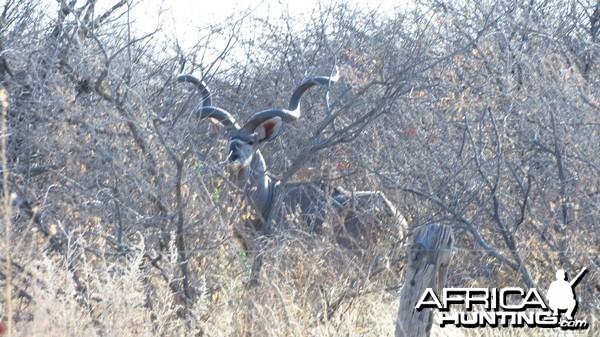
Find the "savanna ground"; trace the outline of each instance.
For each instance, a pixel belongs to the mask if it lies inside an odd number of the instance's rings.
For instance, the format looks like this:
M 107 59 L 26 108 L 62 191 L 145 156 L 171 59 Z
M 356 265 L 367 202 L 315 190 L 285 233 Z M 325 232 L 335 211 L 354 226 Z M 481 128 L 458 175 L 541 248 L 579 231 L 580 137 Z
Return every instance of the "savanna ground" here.
M 600 104 L 599 50 L 600 1 L 418 1 L 404 9 L 384 13 L 325 3 L 305 15 L 291 13 L 267 19 L 248 12 L 235 14 L 220 24 L 189 26 L 198 32 L 197 45 L 183 49 L 174 35 L 163 39 L 161 26 L 151 33 L 140 33 L 129 11 L 141 2 L 122 0 L 100 11 L 93 0 L 58 1 L 42 7 L 38 0 L 5 0 L 0 19 L 0 71 L 2 111 L 2 239 L 0 243 L 0 320 L 10 336 L 387 336 L 392 335 L 410 231 L 432 222 L 450 224 L 457 242 L 446 285 L 457 287 L 534 287 L 546 291 L 557 269 L 564 268 L 572 276 L 585 266 L 590 271 L 576 288 L 580 303 L 577 315 L 593 325 L 584 335 L 596 335 L 599 310 Z M 271 172 L 279 177 L 318 181 L 352 190 L 382 190 L 408 220 L 408 236 L 394 232 L 376 244 L 352 252 L 336 244 L 328 231 L 317 236 L 292 219 L 290 225 L 265 237 L 264 264 L 258 287 L 246 288 L 252 259 L 236 243 L 232 229 L 249 215 L 224 171 L 225 140 L 191 112 L 200 99 L 189 86 L 174 83 L 179 72 L 194 74 L 210 84 L 214 102 L 243 120 L 256 111 L 285 105 L 293 88 L 305 77 L 331 74 L 336 66 L 342 78 L 332 88 L 311 91 L 303 102 L 300 121 L 284 126 L 283 134 L 263 150 Z M 489 329 L 451 332 L 490 336 L 559 335 L 557 331 L 534 329 Z M 339 219 L 331 213 L 326 224 L 334 228 Z

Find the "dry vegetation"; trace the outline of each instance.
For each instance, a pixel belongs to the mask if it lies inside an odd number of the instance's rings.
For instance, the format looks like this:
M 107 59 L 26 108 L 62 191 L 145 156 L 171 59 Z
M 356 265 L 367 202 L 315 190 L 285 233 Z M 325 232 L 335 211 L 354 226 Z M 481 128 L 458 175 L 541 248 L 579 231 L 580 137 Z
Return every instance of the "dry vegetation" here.
M 311 13 L 312 21 L 291 16 L 266 20 L 239 14 L 218 25 L 201 28 L 197 47 L 183 51 L 174 40 L 159 39 L 160 32 L 139 35 L 126 13 L 133 1 L 117 1 L 107 13 L 95 10 L 95 1 L 59 1 L 51 7 L 40 7 L 37 0 L 6 0 L 0 10 L 0 78 L 3 104 L 2 153 L 3 219 L 0 225 L 0 320 L 14 336 L 392 336 L 406 248 L 404 236 L 391 235 L 375 246 L 356 252 L 338 246 L 328 232 L 312 236 L 299 222 L 265 237 L 264 264 L 258 287 L 246 288 L 251 259 L 237 244 L 232 230 L 247 215 L 223 168 L 225 140 L 213 135 L 209 124 L 191 113 L 199 98 L 173 79 L 181 71 L 201 77 L 211 86 L 215 102 L 243 118 L 269 107 L 283 107 L 293 88 L 306 76 L 330 74 L 335 62 L 342 78 L 326 96 L 317 89 L 303 100 L 303 116 L 263 151 L 272 173 L 285 178 L 319 180 L 357 190 L 382 189 L 415 228 L 434 221 L 453 225 L 457 246 L 448 278 L 449 286 L 472 287 L 534 286 L 546 290 L 557 267 L 575 273 L 584 266 L 591 270 L 577 288 L 580 301 L 578 316 L 591 322 L 599 316 L 600 122 L 600 70 L 598 66 L 600 27 L 600 1 L 570 1 L 418 1 L 413 9 L 383 15 L 342 5 L 322 6 Z M 467 330 L 467 335 L 531 335 L 531 330 Z M 340 220 L 332 213 L 328 225 Z

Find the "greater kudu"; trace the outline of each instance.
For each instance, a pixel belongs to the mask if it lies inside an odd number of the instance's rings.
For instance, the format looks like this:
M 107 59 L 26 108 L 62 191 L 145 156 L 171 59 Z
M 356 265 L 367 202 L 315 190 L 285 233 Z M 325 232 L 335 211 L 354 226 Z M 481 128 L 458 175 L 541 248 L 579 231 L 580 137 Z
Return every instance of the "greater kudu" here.
M 271 223 L 280 223 L 286 210 L 307 224 L 312 231 L 319 231 L 326 215 L 326 207 L 333 209 L 344 218 L 344 226 L 339 226 L 340 242 L 347 246 L 356 241 L 372 236 L 369 232 L 372 228 L 360 220 L 358 214 L 368 212 L 376 208 L 383 211 L 394 220 L 394 227 L 403 229 L 407 223 L 387 198 L 380 192 L 348 192 L 340 188 L 335 189 L 334 193 L 328 194 L 323 188 L 307 182 L 289 183 L 283 189 L 278 180 L 272 178 L 267 172 L 267 166 L 259 148 L 266 142 L 271 141 L 279 135 L 283 121 L 287 123 L 297 121 L 300 116 L 300 102 L 303 94 L 312 87 L 318 85 L 327 86 L 336 81 L 338 77 L 313 77 L 302 82 L 294 91 L 290 100 L 288 109 L 269 109 L 256 113 L 241 127 L 232 115 L 224 109 L 213 106 L 210 92 L 205 83 L 190 75 L 180 75 L 177 80 L 194 84 L 201 94 L 202 102 L 196 110 L 201 119 L 210 118 L 225 126 L 229 145 L 227 160 L 231 180 L 244 194 L 256 214 L 255 219 L 248 224 L 260 234 L 268 234 L 271 230 Z M 252 273 L 256 275 L 261 263 L 259 243 L 255 240 L 243 241 L 243 245 L 258 254 L 254 261 Z M 282 205 L 275 205 L 276 200 L 282 201 Z

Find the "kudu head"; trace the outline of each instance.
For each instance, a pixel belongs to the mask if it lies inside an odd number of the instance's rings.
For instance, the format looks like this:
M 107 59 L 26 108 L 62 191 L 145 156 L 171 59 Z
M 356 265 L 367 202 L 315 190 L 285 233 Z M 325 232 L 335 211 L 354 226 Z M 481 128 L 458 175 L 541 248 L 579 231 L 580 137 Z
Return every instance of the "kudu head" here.
M 295 122 L 300 116 L 300 103 L 302 95 L 309 89 L 316 85 L 329 85 L 337 80 L 337 75 L 333 77 L 314 77 L 306 80 L 297 87 L 291 96 L 288 109 L 269 109 L 256 113 L 244 124 L 240 126 L 229 112 L 221 108 L 212 105 L 210 92 L 205 83 L 190 75 L 181 75 L 176 79 L 180 82 L 189 82 L 197 86 L 202 96 L 202 102 L 196 111 L 202 119 L 209 118 L 226 126 L 226 133 L 229 140 L 227 160 L 232 179 L 239 186 L 246 185 L 251 169 L 264 171 L 256 174 L 264 174 L 266 170 L 264 161 L 258 149 L 266 142 L 271 141 L 278 136 L 283 122 Z M 253 161 L 258 162 L 253 165 Z

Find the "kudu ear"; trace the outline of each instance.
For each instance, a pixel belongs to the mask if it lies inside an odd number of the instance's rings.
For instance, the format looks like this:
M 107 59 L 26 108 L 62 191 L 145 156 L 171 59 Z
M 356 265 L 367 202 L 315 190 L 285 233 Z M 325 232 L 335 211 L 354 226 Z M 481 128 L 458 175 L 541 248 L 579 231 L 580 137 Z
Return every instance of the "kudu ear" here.
M 275 117 L 267 120 L 262 123 L 256 128 L 255 133 L 257 137 L 257 141 L 261 142 L 270 141 L 274 139 L 279 135 L 282 123 L 282 119 L 279 117 Z

